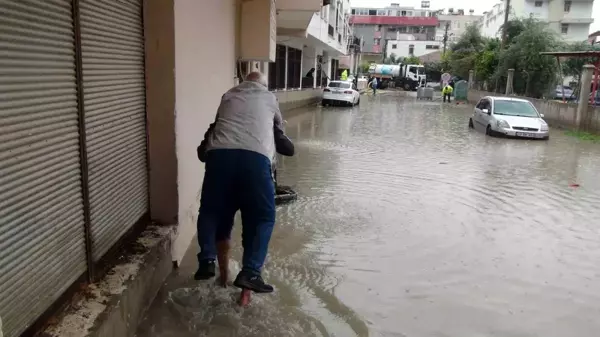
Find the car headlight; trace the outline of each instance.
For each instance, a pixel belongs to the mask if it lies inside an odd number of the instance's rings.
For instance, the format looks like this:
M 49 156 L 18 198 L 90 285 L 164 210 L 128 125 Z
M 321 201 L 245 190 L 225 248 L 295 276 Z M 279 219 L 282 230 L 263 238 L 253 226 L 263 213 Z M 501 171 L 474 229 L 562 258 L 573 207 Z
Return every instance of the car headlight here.
M 549 131 L 549 129 L 548 124 L 547 124 L 544 122 L 542 122 L 540 126 L 540 131 Z
M 497 123 L 497 127 L 502 128 L 510 128 L 510 125 L 504 120 L 498 120 Z

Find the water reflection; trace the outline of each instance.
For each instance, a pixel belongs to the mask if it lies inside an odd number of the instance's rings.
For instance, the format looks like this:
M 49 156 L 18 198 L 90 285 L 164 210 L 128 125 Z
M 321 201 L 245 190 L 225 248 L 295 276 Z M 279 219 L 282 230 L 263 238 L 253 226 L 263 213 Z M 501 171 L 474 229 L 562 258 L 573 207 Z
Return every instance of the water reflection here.
M 362 100 L 359 108 L 315 108 L 287 117 L 287 132 L 295 139 L 298 155 L 279 160 L 281 183 L 295 186 L 300 196 L 295 203 L 278 208 L 278 217 L 265 276 L 278 287 L 275 296 L 259 296 L 251 309 L 240 309 L 231 304 L 235 291 L 216 289 L 189 280 L 195 266 L 192 251 L 177 275 L 171 279 L 150 312 L 142 336 L 282 336 L 557 336 L 596 336 L 600 328 L 600 213 L 599 146 L 580 142 L 554 131 L 549 142 L 494 139 L 468 129 L 466 121 L 471 108 L 382 95 Z M 570 188 L 568 183 L 577 181 L 582 187 Z M 239 243 L 234 256 L 239 260 Z

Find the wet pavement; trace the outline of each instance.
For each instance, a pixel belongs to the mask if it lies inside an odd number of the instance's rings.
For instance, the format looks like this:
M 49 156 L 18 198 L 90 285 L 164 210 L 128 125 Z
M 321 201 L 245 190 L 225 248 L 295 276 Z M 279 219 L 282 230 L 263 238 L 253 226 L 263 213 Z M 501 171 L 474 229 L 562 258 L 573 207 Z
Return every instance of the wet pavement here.
M 300 196 L 296 202 L 277 208 L 277 222 L 264 275 L 277 289 L 273 295 L 255 295 L 251 307 L 242 310 L 234 302 L 239 292 L 233 288 L 224 289 L 191 280 L 195 269 L 195 244 L 159 295 L 137 334 L 141 337 L 234 336 L 272 336 L 477 337 L 490 336 L 513 337 L 596 337 L 600 330 L 600 178 L 600 145 L 580 142 L 554 129 L 548 142 L 489 138 L 466 127 L 472 107 L 417 101 L 390 93 L 374 97 L 363 96 L 360 108 L 312 108 L 288 118 L 287 132 L 296 142 L 297 156 L 280 160 L 278 175 L 281 183 L 294 186 Z M 234 259 L 240 261 L 240 222 L 236 222 Z

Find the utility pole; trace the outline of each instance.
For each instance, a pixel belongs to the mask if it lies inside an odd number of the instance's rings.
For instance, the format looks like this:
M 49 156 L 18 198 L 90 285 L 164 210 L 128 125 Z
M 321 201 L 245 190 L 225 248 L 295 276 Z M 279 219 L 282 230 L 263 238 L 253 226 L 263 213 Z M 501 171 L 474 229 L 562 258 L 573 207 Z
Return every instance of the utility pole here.
M 445 30 L 443 38 L 443 55 L 441 56 L 445 56 L 446 54 L 448 38 L 448 33 L 450 26 L 450 22 L 446 22 L 445 26 Z
M 510 4 L 511 0 L 505 0 L 506 2 L 505 13 L 504 18 L 504 22 L 502 30 L 501 49 L 505 46 L 507 38 L 507 24 L 509 20 L 510 6 Z

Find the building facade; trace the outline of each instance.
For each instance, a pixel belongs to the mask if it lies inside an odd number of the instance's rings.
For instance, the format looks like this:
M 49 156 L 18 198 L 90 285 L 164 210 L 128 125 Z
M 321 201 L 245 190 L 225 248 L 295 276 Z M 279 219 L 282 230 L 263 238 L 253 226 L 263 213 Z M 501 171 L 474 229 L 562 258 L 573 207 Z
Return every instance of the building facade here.
M 407 40 L 388 40 L 387 43 L 386 53 L 386 57 L 390 57 L 394 56 L 396 58 L 417 57 L 419 58 L 425 55 L 439 51 L 443 47 L 443 43 L 439 41 L 429 41 Z
M 361 53 L 361 60 L 364 62 L 381 62 L 388 53 L 387 49 L 388 41 L 397 40 L 435 41 L 436 31 L 439 22 L 436 16 L 437 12 L 428 8 L 418 9 L 411 7 L 402 7 L 397 4 L 391 4 L 390 6 L 382 8 L 352 8 L 350 23 L 355 36 L 363 41 Z
M 562 37 L 566 41 L 574 42 L 581 41 L 586 41 L 590 30 L 590 25 L 595 21 L 592 16 L 593 0 L 563 0 L 559 1 L 539 0 L 511 0 L 511 9 L 509 15 L 509 19 L 522 18 L 533 18 L 547 23 L 549 27 Z M 493 6 L 489 11 L 485 12 L 478 24 L 483 34 L 489 37 L 501 37 L 500 29 L 504 21 L 504 16 L 506 5 L 506 0 Z
M 42 314 L 76 284 L 96 281 L 98 268 L 123 239 L 150 223 L 177 225 L 173 256 L 176 262 L 180 261 L 194 237 L 204 166 L 196 157 L 196 150 L 207 127 L 214 119 L 222 94 L 236 84 L 248 71 L 259 69 L 267 73 L 281 105 L 314 100 L 321 95 L 317 78 L 302 79 L 311 68 L 323 69 L 325 83 L 335 71 L 337 60 L 346 53 L 349 32 L 348 18 L 342 14 L 350 8 L 347 0 L 324 6 L 322 0 L 221 0 L 217 1 L 175 0 L 151 1 L 68 0 L 38 1 L 7 0 L 0 2 L 0 43 L 4 47 L 0 59 L 0 135 L 0 203 L 0 304 L 1 336 L 17 337 L 32 327 Z
M 481 15 L 474 15 L 474 10 L 469 10 L 469 14 L 465 15 L 464 10 L 460 9 L 455 10 L 451 8 L 447 10 L 446 14 L 439 14 L 438 16 L 439 24 L 437 28 L 435 37 L 436 41 L 443 41 L 446 33 L 448 37 L 447 41 L 449 44 L 456 41 L 464 32 L 468 26 L 477 24 L 482 17 Z

